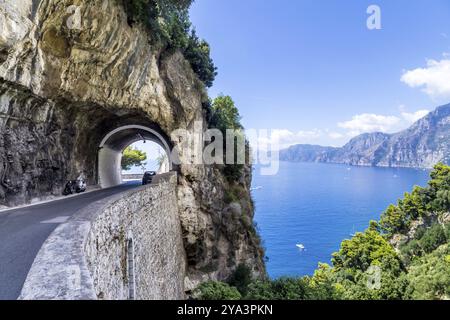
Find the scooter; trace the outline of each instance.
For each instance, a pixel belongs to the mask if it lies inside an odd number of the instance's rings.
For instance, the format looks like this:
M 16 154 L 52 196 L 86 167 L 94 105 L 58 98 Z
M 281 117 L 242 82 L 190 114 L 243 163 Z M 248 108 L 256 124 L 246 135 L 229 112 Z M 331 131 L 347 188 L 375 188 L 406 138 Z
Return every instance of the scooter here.
M 75 180 L 71 180 L 67 182 L 64 190 L 63 193 L 64 196 L 70 195 L 76 193 L 80 193 L 85 192 L 87 188 L 87 184 L 85 180 L 83 179 L 79 179 Z

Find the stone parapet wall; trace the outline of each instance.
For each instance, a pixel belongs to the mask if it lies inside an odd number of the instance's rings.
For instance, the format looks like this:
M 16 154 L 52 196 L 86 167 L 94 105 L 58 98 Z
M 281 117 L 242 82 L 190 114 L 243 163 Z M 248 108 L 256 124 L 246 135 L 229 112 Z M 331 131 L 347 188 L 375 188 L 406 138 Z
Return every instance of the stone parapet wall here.
M 154 184 L 135 189 L 98 202 L 81 211 L 56 229 L 43 245 L 30 271 L 21 294 L 21 299 L 97 299 L 120 300 L 132 298 L 141 300 L 162 299 L 185 299 L 184 286 L 186 261 L 177 204 L 177 177 L 174 172 L 155 177 Z

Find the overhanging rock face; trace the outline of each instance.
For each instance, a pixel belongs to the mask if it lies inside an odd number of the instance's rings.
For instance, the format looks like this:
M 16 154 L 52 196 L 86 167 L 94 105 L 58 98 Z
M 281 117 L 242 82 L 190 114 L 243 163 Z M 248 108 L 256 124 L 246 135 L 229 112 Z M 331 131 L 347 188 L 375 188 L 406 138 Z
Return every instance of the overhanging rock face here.
M 38 255 L 26 280 L 20 299 L 61 299 L 65 300 L 82 299 L 102 299 L 115 300 L 136 299 L 141 300 L 164 299 L 185 299 L 185 292 L 186 256 L 183 245 L 176 198 L 177 178 L 176 174 L 170 173 L 156 177 L 154 184 L 120 194 L 94 204 L 75 215 L 72 219 L 58 227 L 45 243 Z
M 181 53 L 164 51 L 149 44 L 152 34 L 139 25 L 129 26 L 120 0 L 30 0 L 0 1 L 0 206 L 16 205 L 60 195 L 66 181 L 83 174 L 91 185 L 99 183 L 99 147 L 106 136 L 118 128 L 131 125 L 147 127 L 161 135 L 172 149 L 181 143 L 170 134 L 179 129 L 194 133 L 196 122 L 203 129 L 208 127 L 203 103 L 208 99 L 203 85 Z M 190 153 L 180 148 L 179 157 L 182 164 L 173 169 L 178 173 L 177 201 L 182 237 L 187 259 L 187 290 L 193 289 L 204 280 L 225 280 L 241 262 L 249 265 L 256 275 L 264 275 L 263 252 L 252 224 L 253 208 L 250 198 L 251 169 L 247 167 L 235 184 L 243 192 L 237 203 L 226 203 L 226 191 L 231 188 L 219 167 L 190 164 Z M 70 28 L 67 22 L 72 13 L 67 9 L 74 4 L 78 5 L 81 21 L 80 28 Z

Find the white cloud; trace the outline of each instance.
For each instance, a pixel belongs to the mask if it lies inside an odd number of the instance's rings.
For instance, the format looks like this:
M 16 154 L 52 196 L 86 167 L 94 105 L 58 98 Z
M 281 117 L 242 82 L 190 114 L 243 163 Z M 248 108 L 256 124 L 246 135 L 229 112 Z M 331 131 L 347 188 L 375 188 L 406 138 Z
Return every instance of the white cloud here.
M 323 131 L 318 129 L 311 130 L 307 131 L 303 131 L 293 132 L 289 130 L 283 129 L 281 130 L 271 130 L 265 135 L 260 132 L 257 140 L 258 144 L 261 149 L 265 149 L 270 146 L 270 148 L 275 149 L 282 149 L 298 144 L 307 144 L 314 143 L 323 136 Z
M 341 139 L 345 137 L 346 136 L 338 132 L 331 132 L 330 134 L 329 132 L 329 137 L 332 139 L 336 140 Z
M 372 114 L 366 114 L 362 114 L 353 116 L 351 120 L 344 122 L 338 123 L 338 126 L 349 131 L 351 135 L 356 135 L 361 133 L 372 132 L 390 132 L 398 128 L 399 122 L 401 121 L 400 118 L 393 116 L 388 116 Z
M 353 116 L 351 120 L 339 123 L 338 122 L 338 127 L 348 130 L 346 135 L 352 137 L 364 133 L 378 132 L 391 133 L 397 132 L 405 129 L 428 114 L 430 110 L 420 110 L 412 113 L 406 112 L 404 106 L 399 107 L 402 111 L 400 116 L 391 116 L 372 114 L 362 114 Z
M 433 60 L 428 60 L 426 68 L 419 68 L 405 72 L 401 77 L 401 81 L 414 88 L 423 88 L 423 91 L 432 98 L 450 98 L 450 59 L 444 59 L 439 61 Z
M 420 110 L 418 111 L 413 113 L 403 112 L 401 113 L 402 117 L 408 124 L 412 124 L 417 121 L 426 116 L 430 111 L 428 110 Z
M 429 110 L 420 110 L 416 112 L 408 112 L 404 106 L 400 106 L 400 114 L 396 116 L 391 115 L 363 114 L 353 116 L 351 120 L 339 123 L 338 127 L 346 130 L 314 129 L 294 132 L 286 129 L 266 130 L 247 130 L 246 134 L 254 151 L 257 150 L 265 151 L 270 150 L 274 151 L 284 149 L 296 144 L 314 144 L 338 146 L 348 141 L 348 139 L 363 133 L 378 132 L 392 133 L 400 131 L 407 128 L 419 119 L 428 114 Z

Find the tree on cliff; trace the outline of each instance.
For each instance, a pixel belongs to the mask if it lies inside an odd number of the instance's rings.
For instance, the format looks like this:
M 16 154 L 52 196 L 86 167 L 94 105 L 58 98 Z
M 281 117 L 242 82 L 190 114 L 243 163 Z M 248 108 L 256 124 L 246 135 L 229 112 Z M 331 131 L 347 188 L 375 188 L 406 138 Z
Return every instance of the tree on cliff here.
M 212 103 L 212 123 L 216 128 L 221 130 L 225 135 L 227 130 L 240 130 L 243 128 L 240 122 L 241 118 L 239 111 L 235 104 L 233 100 L 230 96 L 220 95 L 214 99 Z
M 201 284 L 194 292 L 194 297 L 199 300 L 240 300 L 242 297 L 238 290 L 236 288 L 229 285 L 225 283 L 219 282 L 212 281 Z
M 147 154 L 144 152 L 138 149 L 131 146 L 128 146 L 123 152 L 121 165 L 123 170 L 127 171 L 131 169 L 132 167 L 137 166 L 144 166 L 146 165 L 145 161 L 147 160 Z
M 226 136 L 228 130 L 234 130 L 236 135 L 245 139 L 243 131 L 243 127 L 240 122 L 241 118 L 239 111 L 231 97 L 223 95 L 220 95 L 211 102 L 211 115 L 210 126 L 219 129 Z M 237 145 L 234 145 L 235 150 L 234 151 L 235 158 L 234 159 L 235 163 L 227 163 L 223 169 L 225 175 L 230 182 L 237 182 L 241 177 L 244 166 L 237 163 L 239 151 Z M 227 152 L 225 147 L 224 154 L 225 156 Z
M 189 16 L 189 8 L 194 0 L 123 0 L 123 5 L 127 14 L 129 25 L 132 26 L 137 23 L 144 24 L 151 32 L 151 41 L 158 47 L 169 50 L 180 50 L 190 63 L 193 70 L 199 78 L 207 87 L 211 87 L 217 74 L 216 68 L 210 55 L 210 47 L 208 43 L 198 37 L 191 23 Z

